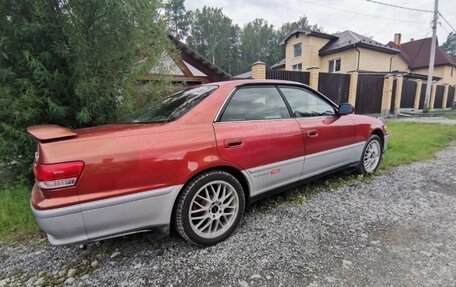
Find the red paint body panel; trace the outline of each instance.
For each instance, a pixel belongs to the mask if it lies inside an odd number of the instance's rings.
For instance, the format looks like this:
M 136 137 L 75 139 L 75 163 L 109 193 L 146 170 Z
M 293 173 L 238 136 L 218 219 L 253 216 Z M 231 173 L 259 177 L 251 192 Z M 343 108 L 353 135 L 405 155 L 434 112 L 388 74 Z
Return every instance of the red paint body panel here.
M 237 122 L 222 122 L 214 123 L 214 127 L 217 139 L 218 150 L 222 158 L 226 160 L 240 165 L 243 169 L 247 169 L 272 163 L 303 156 L 304 154 L 304 142 L 301 130 L 295 119 L 291 118 L 290 119 L 278 120 L 251 121 Z M 242 144 L 234 147 L 225 147 L 224 140 L 235 138 L 242 140 Z
M 32 195 L 32 203 L 35 208 L 40 210 L 56 208 L 170 186 L 184 184 L 195 175 L 211 167 L 228 166 L 242 170 L 325 150 L 365 140 L 376 127 L 382 129 L 382 123 L 376 119 L 354 115 L 337 117 L 278 120 L 222 123 L 214 123 L 215 118 L 231 92 L 239 85 L 256 83 L 287 84 L 299 85 L 297 83 L 282 81 L 256 81 L 246 80 L 215 83 L 220 87 L 195 107 L 179 119 L 173 122 L 160 124 L 116 124 L 76 130 L 70 130 L 56 126 L 41 126 L 29 128 L 29 132 L 39 140 L 38 149 L 40 155 L 36 164 L 48 164 L 75 161 L 84 161 L 84 169 L 75 186 L 51 190 L 41 190 L 35 186 Z M 225 139 L 242 139 L 241 148 L 225 148 Z M 310 139 L 304 135 L 308 129 L 318 129 L 318 138 Z
M 304 118 L 299 118 L 297 119 L 302 129 L 305 139 L 304 146 L 305 144 L 305 154 L 307 155 L 316 153 L 331 149 L 337 148 L 355 143 L 361 141 L 357 139 L 356 128 L 354 125 L 354 121 L 348 116 L 326 116 L 328 117 Z M 308 135 L 313 132 L 317 134 L 313 136 Z

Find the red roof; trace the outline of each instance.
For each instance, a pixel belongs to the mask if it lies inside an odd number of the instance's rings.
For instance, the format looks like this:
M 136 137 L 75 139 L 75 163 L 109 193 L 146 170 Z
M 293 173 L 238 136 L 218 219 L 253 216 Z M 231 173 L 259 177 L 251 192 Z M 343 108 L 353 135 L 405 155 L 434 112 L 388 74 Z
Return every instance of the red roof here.
M 398 46 L 393 42 L 389 42 L 387 45 L 390 47 L 398 49 L 401 51 L 401 56 L 407 63 L 410 69 L 425 68 L 429 66 L 429 59 L 430 55 L 431 43 L 432 38 L 426 38 L 417 40 L 404 43 Z M 436 47 L 435 62 L 435 66 L 444 65 L 456 65 L 456 59 L 452 56 L 447 54 L 442 48 L 437 45 Z

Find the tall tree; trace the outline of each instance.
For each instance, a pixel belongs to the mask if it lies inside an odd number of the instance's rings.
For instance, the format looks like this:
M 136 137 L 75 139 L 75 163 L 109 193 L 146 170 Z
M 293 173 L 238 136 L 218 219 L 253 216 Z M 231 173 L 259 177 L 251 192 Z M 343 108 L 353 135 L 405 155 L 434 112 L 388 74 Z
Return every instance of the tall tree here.
M 232 24 L 232 20 L 223 14 L 222 9 L 209 7 L 204 6 L 201 10 L 197 9 L 192 13 L 190 34 L 187 38 L 187 42 L 189 46 L 197 51 L 213 63 L 223 69 L 230 73 L 231 64 L 236 58 L 231 49 L 236 41 L 236 28 Z
M 184 4 L 184 0 L 169 0 L 164 3 L 165 13 L 165 18 L 167 25 L 170 30 L 171 34 L 175 36 L 176 38 L 180 39 L 187 36 L 189 28 L 190 13 L 186 10 Z
M 449 54 L 456 56 L 456 34 L 455 32 L 451 32 L 448 36 L 446 41 L 441 47 Z
M 266 20 L 257 18 L 245 25 L 241 33 L 240 42 L 241 40 L 241 51 L 242 67 L 244 70 L 248 70 L 252 63 L 258 60 L 265 62 L 269 66 L 279 61 L 284 57 L 283 48 L 279 46 L 279 35 L 274 29 L 273 25 L 268 24 Z
M 25 134 L 25 128 L 34 124 L 54 123 L 74 128 L 111 122 L 134 102 L 137 76 L 147 71 L 168 48 L 165 25 L 159 21 L 159 0 L 136 1 L 86 0 L 1 0 L 0 6 L 0 166 L 15 167 L 23 173 L 28 169 L 33 158 L 34 142 Z

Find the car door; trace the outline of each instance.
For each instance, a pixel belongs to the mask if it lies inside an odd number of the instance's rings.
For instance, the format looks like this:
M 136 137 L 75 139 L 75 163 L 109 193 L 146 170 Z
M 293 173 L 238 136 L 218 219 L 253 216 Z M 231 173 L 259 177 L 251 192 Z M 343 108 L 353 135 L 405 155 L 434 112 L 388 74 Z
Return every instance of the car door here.
M 358 143 L 356 137 L 356 127 L 354 122 L 350 116 L 339 116 L 336 112 L 335 106 L 321 96 L 307 88 L 301 87 L 283 85 L 278 87 L 287 101 L 292 111 L 302 130 L 305 149 L 305 159 L 302 179 L 306 178 L 332 169 L 358 161 L 360 157 L 363 147 L 363 143 Z
M 300 180 L 303 165 L 304 143 L 300 126 L 291 115 L 280 93 L 274 85 L 254 85 L 252 86 L 242 86 L 235 91 L 227 102 L 214 126 L 218 152 L 223 159 L 236 164 L 241 167 L 249 180 L 252 187 L 251 196 L 257 195 L 268 190 Z

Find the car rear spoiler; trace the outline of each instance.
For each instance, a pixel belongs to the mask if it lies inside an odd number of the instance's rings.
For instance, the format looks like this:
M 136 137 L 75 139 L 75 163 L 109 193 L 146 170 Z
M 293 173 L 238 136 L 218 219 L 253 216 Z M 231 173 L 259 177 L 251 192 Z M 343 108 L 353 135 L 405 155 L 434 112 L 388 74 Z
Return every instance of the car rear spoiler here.
M 27 127 L 27 132 L 35 138 L 40 141 L 46 141 L 60 139 L 73 137 L 77 136 L 77 133 L 67 128 L 62 127 L 57 125 L 39 125 L 37 126 L 32 126 L 28 128 Z

